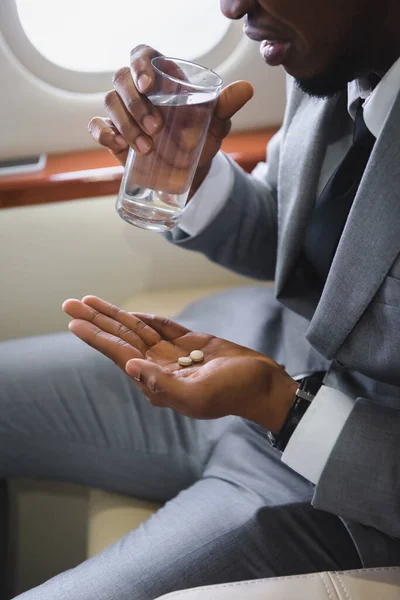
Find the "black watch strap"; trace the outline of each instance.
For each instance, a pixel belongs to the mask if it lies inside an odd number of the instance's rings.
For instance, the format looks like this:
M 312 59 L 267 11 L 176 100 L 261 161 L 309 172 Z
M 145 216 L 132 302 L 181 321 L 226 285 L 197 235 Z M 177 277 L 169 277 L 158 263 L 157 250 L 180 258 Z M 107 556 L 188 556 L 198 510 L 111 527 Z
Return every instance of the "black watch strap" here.
M 312 401 L 322 385 L 322 377 L 319 375 L 305 377 L 300 381 L 300 385 L 295 395 L 294 401 L 290 409 L 280 432 L 276 434 L 269 432 L 268 436 L 273 447 L 282 452 L 284 451 L 290 439 L 302 418 L 309 407 Z

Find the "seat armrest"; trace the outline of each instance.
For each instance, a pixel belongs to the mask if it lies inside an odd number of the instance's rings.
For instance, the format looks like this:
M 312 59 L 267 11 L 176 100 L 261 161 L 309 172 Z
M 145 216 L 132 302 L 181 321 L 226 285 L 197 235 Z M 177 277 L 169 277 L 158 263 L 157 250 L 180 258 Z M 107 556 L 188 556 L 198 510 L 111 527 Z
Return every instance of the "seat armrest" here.
M 331 572 L 249 581 L 218 585 L 173 592 L 158 598 L 158 600 L 379 600 L 400 600 L 400 567 L 387 568 L 359 570 L 343 572 Z

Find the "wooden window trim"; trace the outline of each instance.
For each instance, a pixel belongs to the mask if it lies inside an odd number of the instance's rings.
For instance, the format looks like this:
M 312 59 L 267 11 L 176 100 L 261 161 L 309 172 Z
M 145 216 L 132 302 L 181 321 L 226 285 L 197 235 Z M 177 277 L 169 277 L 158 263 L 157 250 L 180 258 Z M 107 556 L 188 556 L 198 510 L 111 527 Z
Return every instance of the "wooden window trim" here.
M 46 166 L 41 172 L 22 175 L 0 177 L 0 208 L 8 208 L 102 196 L 113 195 L 118 192 L 123 169 L 107 150 L 102 149 L 49 155 Z M 245 170 L 249 173 L 257 163 L 265 159 L 265 149 L 268 142 L 276 132 L 278 128 L 269 128 L 263 130 L 232 134 L 224 141 L 222 149 L 230 156 Z

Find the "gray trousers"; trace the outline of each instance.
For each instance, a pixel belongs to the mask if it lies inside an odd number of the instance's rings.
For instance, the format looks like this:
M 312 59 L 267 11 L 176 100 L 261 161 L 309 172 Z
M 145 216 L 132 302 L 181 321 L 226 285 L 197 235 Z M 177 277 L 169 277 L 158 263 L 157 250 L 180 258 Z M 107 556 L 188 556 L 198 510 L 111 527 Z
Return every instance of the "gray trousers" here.
M 338 517 L 315 510 L 310 504 L 312 485 L 282 464 L 278 453 L 270 447 L 264 431 L 241 419 L 232 417 L 211 421 L 190 420 L 167 409 L 153 408 L 129 379 L 111 362 L 67 333 L 22 340 L 13 340 L 0 345 L 0 478 L 29 477 L 69 481 L 167 503 L 150 520 L 95 557 L 22 596 L 28 600 L 150 600 L 170 591 L 202 585 L 333 569 L 359 568 L 361 564 L 351 538 Z M 215 309 L 215 323 L 186 314 L 180 321 L 197 328 L 221 334 L 225 325 Z M 246 327 L 228 337 L 246 342 L 251 328 Z M 270 317 L 271 332 L 279 321 L 279 311 L 276 306 Z

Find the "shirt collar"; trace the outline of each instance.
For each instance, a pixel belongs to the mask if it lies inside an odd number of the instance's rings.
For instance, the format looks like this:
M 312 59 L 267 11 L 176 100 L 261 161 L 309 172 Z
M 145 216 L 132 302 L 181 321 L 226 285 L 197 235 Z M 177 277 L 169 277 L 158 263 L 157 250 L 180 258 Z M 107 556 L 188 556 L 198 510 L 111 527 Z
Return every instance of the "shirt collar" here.
M 383 128 L 396 99 L 400 91 L 400 57 L 385 75 L 374 90 L 372 91 L 371 86 L 367 79 L 358 79 L 348 84 L 348 110 L 354 120 L 358 104 L 360 97 L 364 102 L 364 119 L 368 128 L 373 135 L 378 138 Z

